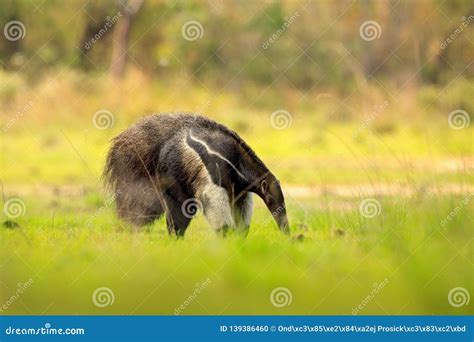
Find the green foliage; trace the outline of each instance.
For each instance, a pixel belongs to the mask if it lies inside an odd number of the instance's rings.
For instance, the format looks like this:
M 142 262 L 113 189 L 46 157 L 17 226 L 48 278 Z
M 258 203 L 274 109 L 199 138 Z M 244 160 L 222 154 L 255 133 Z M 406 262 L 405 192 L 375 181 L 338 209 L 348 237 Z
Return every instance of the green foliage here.
M 461 72 L 465 72 L 472 78 L 472 70 L 464 67 L 473 57 L 466 27 L 444 50 L 439 47 L 462 23 L 461 17 L 473 13 L 469 0 L 445 3 L 404 1 L 395 3 L 374 1 L 362 2 L 341 1 L 337 2 L 296 2 L 283 0 L 268 2 L 240 1 L 236 2 L 168 1 L 147 1 L 133 19 L 128 62 L 150 75 L 164 75 L 177 77 L 184 71 L 194 74 L 200 81 L 221 84 L 239 85 L 244 82 L 254 82 L 258 84 L 291 87 L 308 90 L 315 86 L 347 89 L 348 84 L 359 85 L 358 78 L 406 79 L 415 74 L 418 82 L 444 84 Z M 48 1 L 35 5 L 29 1 L 2 0 L 1 24 L 18 19 L 26 25 L 26 38 L 15 42 L 0 40 L 0 56 L 4 68 L 11 70 L 42 70 L 59 65 L 73 66 L 90 72 L 107 70 L 111 56 L 113 28 L 104 35 L 88 50 L 84 50 L 84 43 L 104 27 L 106 20 L 124 9 L 114 1 L 89 2 L 85 4 L 81 1 Z M 381 37 L 373 41 L 364 41 L 359 35 L 359 25 L 368 20 L 375 20 L 381 26 Z M 181 34 L 182 26 L 193 19 L 203 25 L 203 37 L 195 41 L 186 41 Z M 276 40 L 264 49 L 265 42 L 276 35 Z

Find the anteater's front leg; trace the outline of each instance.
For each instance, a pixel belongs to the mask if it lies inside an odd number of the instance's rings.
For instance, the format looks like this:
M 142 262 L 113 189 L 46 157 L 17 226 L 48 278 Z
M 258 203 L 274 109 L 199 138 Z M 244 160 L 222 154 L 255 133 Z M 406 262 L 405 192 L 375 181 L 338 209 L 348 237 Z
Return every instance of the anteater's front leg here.
M 222 187 L 218 186 L 211 182 L 205 186 L 202 195 L 202 200 L 204 215 L 211 226 L 220 234 L 225 235 L 225 234 L 229 228 L 235 228 L 235 223 L 232 214 L 231 205 L 227 191 Z
M 234 204 L 233 209 L 233 213 L 234 219 L 236 226 L 237 231 L 247 236 L 253 212 L 253 198 L 252 193 L 249 192 L 237 197 Z
M 183 237 L 188 226 L 191 220 L 191 216 L 187 215 L 183 208 L 183 194 L 179 192 L 166 191 L 164 196 L 167 208 L 166 212 L 166 216 L 167 228 L 170 235 L 174 234 L 178 237 Z

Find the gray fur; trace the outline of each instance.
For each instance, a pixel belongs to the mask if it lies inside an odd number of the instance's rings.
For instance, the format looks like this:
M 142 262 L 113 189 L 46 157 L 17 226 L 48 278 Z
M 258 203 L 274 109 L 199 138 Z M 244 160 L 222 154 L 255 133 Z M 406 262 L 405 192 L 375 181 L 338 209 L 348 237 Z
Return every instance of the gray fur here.
M 215 230 L 220 231 L 236 227 L 246 232 L 249 226 L 252 213 L 252 192 L 259 195 L 272 213 L 279 212 L 275 218 L 282 231 L 288 232 L 288 224 L 283 195 L 278 181 L 254 152 L 235 132 L 216 122 L 202 116 L 186 114 L 162 114 L 145 117 L 113 139 L 112 145 L 107 157 L 104 175 L 106 186 L 116 195 L 117 213 L 119 217 L 137 226 L 146 225 L 165 214 L 169 232 L 182 237 L 194 213 L 183 210 L 183 206 L 191 199 L 202 205 L 207 221 Z

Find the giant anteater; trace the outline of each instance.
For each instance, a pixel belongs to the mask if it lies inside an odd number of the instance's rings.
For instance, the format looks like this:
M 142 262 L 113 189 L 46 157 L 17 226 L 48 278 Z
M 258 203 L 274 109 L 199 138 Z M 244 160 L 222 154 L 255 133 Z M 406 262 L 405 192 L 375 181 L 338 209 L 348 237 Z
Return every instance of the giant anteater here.
M 289 229 L 283 194 L 279 182 L 249 146 L 232 130 L 206 117 L 188 114 L 155 114 L 143 118 L 137 123 L 114 138 L 106 162 L 104 177 L 107 187 L 114 192 L 118 216 L 137 226 L 148 224 L 165 214 L 169 233 L 183 236 L 186 229 L 197 210 L 202 209 L 209 224 L 219 232 L 225 233 L 230 227 L 246 233 L 249 227 L 253 208 L 252 193 L 259 195 L 263 200 L 283 232 L 288 233 Z

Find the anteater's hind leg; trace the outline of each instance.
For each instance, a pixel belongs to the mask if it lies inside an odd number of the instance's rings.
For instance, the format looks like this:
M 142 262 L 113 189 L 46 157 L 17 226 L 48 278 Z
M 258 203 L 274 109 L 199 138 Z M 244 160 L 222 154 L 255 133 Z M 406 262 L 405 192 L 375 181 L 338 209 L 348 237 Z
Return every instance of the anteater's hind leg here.
M 211 182 L 204 187 L 202 194 L 202 200 L 204 215 L 211 226 L 220 234 L 225 235 L 228 229 L 236 226 L 233 217 L 229 197 L 227 191 L 222 187 L 218 186 Z
M 150 182 L 144 181 L 130 183 L 117 187 L 116 195 L 117 213 L 119 217 L 136 226 L 142 226 L 150 224 L 158 218 L 165 212 L 156 190 Z
M 236 225 L 236 230 L 247 236 L 248 232 L 253 212 L 253 198 L 252 193 L 248 192 L 237 199 L 233 207 L 233 215 Z

